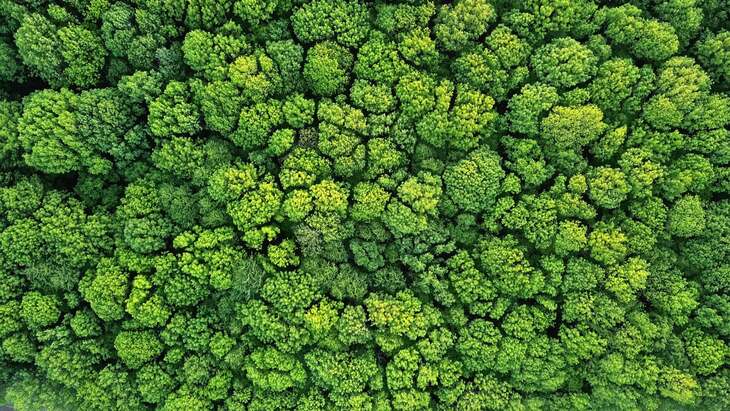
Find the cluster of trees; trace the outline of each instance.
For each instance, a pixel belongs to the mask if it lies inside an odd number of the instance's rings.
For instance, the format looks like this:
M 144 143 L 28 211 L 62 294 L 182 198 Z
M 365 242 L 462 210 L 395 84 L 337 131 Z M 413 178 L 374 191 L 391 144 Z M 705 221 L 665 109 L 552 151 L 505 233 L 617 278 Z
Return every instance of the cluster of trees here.
M 585 410 L 730 409 L 730 30 L 730 4 L 725 0 L 650 0 L 619 2 L 544 0 L 376 0 L 0 0 L 0 394 L 18 410 L 465 410 Z

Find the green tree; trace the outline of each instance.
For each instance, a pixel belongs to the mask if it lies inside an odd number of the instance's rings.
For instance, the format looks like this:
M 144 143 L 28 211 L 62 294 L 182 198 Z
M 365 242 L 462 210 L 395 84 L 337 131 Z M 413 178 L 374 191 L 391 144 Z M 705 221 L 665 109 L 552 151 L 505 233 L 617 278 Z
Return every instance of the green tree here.
M 319 96 L 331 96 L 343 91 L 348 81 L 353 59 L 351 54 L 344 48 L 332 42 L 323 42 L 314 46 L 308 51 L 303 73 L 305 79 L 311 91 Z
M 59 307 L 59 303 L 55 297 L 50 295 L 44 295 L 38 292 L 33 291 L 25 294 L 23 296 L 20 308 L 21 310 L 21 317 L 30 329 L 34 330 L 46 327 L 51 325 L 58 321 L 61 314 Z
M 118 334 L 114 340 L 114 346 L 119 357 L 130 369 L 138 369 L 143 365 L 159 356 L 163 351 L 163 345 L 152 331 L 123 331 Z
M 537 50 L 531 59 L 531 63 L 535 70 L 538 79 L 558 88 L 565 88 L 572 87 L 589 79 L 596 73 L 597 59 L 589 48 L 571 38 L 558 38 Z
M 471 153 L 469 157 L 446 169 L 444 176 L 444 180 L 446 187 L 446 193 L 458 207 L 468 212 L 478 212 L 490 206 L 495 200 L 499 192 L 501 181 L 505 174 L 501 167 L 499 157 L 489 150 L 479 150 Z
M 642 10 L 633 5 L 627 4 L 617 7 L 605 9 L 606 33 L 609 38 L 619 46 L 627 47 L 636 57 L 656 61 L 661 61 L 665 60 L 677 52 L 679 47 L 679 40 L 674 29 L 670 24 L 654 19 L 643 18 Z

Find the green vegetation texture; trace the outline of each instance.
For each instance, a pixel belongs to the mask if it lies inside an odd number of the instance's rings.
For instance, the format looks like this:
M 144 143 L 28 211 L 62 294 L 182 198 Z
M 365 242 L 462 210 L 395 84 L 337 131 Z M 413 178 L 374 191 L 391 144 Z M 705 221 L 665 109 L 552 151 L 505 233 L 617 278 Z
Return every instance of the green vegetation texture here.
M 311 411 L 514 410 L 730 410 L 730 0 L 310 0 L 0 0 L 0 400 L 19 410 Z

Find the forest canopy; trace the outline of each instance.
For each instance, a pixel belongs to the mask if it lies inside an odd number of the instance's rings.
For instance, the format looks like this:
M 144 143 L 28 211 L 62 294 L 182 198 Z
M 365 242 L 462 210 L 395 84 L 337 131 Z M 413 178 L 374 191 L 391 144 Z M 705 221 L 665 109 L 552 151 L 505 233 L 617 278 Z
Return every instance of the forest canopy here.
M 0 0 L 0 401 L 18 410 L 310 411 L 513 410 L 730 410 L 730 1 L 726 0 L 311 0 Z

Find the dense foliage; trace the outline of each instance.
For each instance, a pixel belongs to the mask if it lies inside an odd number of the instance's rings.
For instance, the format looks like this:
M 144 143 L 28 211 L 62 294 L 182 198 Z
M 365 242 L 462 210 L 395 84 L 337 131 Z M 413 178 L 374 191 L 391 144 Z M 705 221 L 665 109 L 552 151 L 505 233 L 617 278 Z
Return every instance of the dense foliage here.
M 730 409 L 730 4 L 727 0 L 400 0 L 0 0 L 0 397 L 19 410 L 493 410 L 613 410 Z

